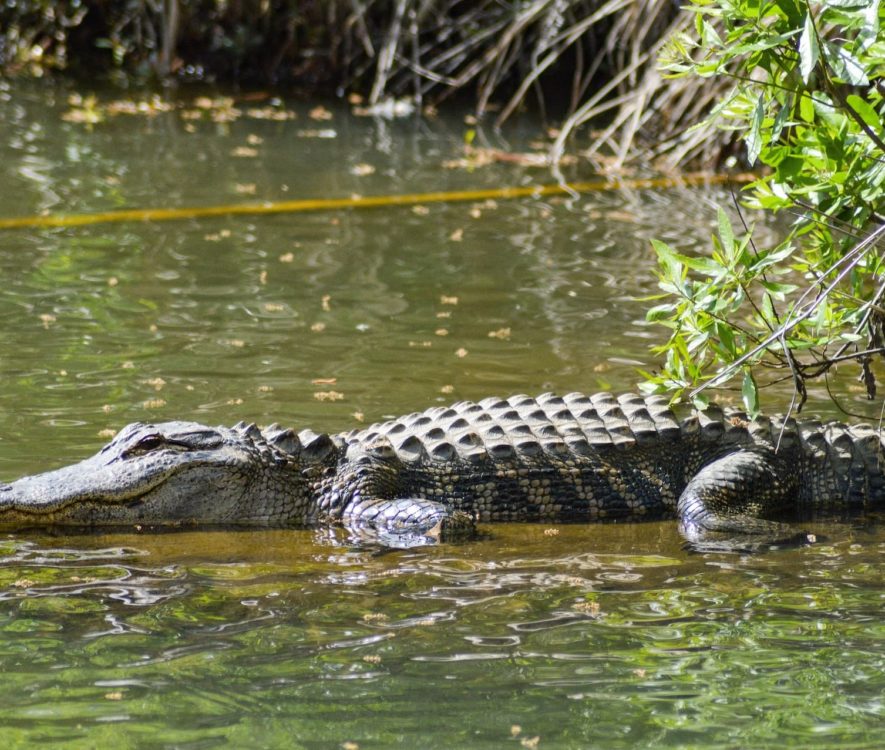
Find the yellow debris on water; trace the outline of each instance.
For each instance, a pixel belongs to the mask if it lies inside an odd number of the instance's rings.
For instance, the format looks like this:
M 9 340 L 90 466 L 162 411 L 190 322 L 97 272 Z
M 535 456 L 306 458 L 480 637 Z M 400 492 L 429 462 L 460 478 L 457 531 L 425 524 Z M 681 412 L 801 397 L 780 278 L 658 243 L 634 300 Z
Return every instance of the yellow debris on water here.
M 757 178 L 751 174 L 730 175 L 726 174 L 690 173 L 679 176 L 621 179 L 601 179 L 591 182 L 540 185 L 508 186 L 487 189 L 372 196 L 353 195 L 349 197 L 308 199 L 289 201 L 268 201 L 236 205 L 221 205 L 197 207 L 131 209 L 82 214 L 30 216 L 0 219 L 0 229 L 35 227 L 79 226 L 113 222 L 151 221 L 167 221 L 209 217 L 339 210 L 343 208 L 362 209 L 413 205 L 418 204 L 501 199 L 531 198 L 596 191 L 612 191 L 626 189 L 648 189 L 729 183 L 746 183 Z M 311 137 L 336 137 L 335 131 L 311 133 Z M 450 238 L 454 241 L 463 240 L 463 229 L 457 229 Z M 299 131 L 296 136 L 309 135 Z
M 344 399 L 344 394 L 340 392 L 332 390 L 327 391 L 321 391 L 313 393 L 313 399 L 320 401 L 339 401 Z
M 333 113 L 321 105 L 315 107 L 309 111 L 309 117 L 316 121 L 327 121 L 333 119 Z
M 387 614 L 380 612 L 367 612 L 362 617 L 363 621 L 369 623 L 381 623 L 389 621 L 389 617 Z

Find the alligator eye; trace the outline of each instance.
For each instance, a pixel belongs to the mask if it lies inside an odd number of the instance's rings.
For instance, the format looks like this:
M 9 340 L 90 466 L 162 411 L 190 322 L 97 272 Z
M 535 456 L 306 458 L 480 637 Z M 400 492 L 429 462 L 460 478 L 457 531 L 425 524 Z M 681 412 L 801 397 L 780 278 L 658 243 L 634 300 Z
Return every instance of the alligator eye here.
M 134 456 L 139 456 L 149 452 L 154 451 L 164 446 L 166 442 L 163 436 L 158 434 L 150 434 L 138 440 L 135 444 L 123 451 L 122 458 L 128 458 Z
M 151 451 L 163 446 L 166 442 L 162 435 L 156 434 L 152 434 L 140 439 L 134 447 L 135 450 L 146 452 Z

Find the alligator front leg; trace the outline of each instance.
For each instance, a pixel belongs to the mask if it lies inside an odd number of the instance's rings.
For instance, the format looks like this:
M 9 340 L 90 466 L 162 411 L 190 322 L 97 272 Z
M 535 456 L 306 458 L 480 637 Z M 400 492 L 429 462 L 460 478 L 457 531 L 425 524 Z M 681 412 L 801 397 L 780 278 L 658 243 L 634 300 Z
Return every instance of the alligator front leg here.
M 798 467 L 788 459 L 772 451 L 744 450 L 727 455 L 705 466 L 689 482 L 679 498 L 677 510 L 681 531 L 690 544 L 700 550 L 735 551 L 777 544 L 802 544 L 814 541 L 813 537 L 786 524 L 765 518 L 795 508 L 799 492 Z
M 358 541 L 378 543 L 388 547 L 406 548 L 435 543 L 441 540 L 469 536 L 475 533 L 475 519 L 469 514 L 431 500 L 420 498 L 399 498 L 395 499 L 361 499 L 351 504 L 342 515 L 342 523 Z

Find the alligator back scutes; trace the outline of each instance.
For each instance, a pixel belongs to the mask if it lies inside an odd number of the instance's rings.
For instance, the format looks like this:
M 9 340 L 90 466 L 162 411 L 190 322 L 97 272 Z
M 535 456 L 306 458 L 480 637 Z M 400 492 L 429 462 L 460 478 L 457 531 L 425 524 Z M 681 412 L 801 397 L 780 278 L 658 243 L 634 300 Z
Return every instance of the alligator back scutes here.
M 502 461 L 533 458 L 542 455 L 557 457 L 598 454 L 602 451 L 677 441 L 699 430 L 705 434 L 713 431 L 714 417 L 696 417 L 682 424 L 663 398 L 655 396 L 624 395 L 617 398 L 607 393 L 588 395 L 572 393 L 563 396 L 547 393 L 535 398 L 520 394 L 505 399 L 488 398 L 478 402 L 462 401 L 447 407 L 436 407 L 342 435 L 348 447 L 348 458 L 366 451 L 380 457 L 393 455 L 406 462 L 433 460 Z

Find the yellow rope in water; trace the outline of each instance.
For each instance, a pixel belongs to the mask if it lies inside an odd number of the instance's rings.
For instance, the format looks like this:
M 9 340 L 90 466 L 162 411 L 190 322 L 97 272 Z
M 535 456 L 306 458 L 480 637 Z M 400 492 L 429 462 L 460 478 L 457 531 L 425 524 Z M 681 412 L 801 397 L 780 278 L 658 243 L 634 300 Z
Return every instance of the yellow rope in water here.
M 82 226 L 103 223 L 145 221 L 169 221 L 205 217 L 233 215 L 249 215 L 320 211 L 350 208 L 354 209 L 447 202 L 480 201 L 491 199 L 509 199 L 597 191 L 611 191 L 623 189 L 648 189 L 723 183 L 745 183 L 757 178 L 752 174 L 725 175 L 719 174 L 689 173 L 678 177 L 670 177 L 604 180 L 566 184 L 555 184 L 459 191 L 448 191 L 378 196 L 355 196 L 347 198 L 313 199 L 166 209 L 132 209 L 83 214 L 35 216 L 0 219 L 0 229 Z

